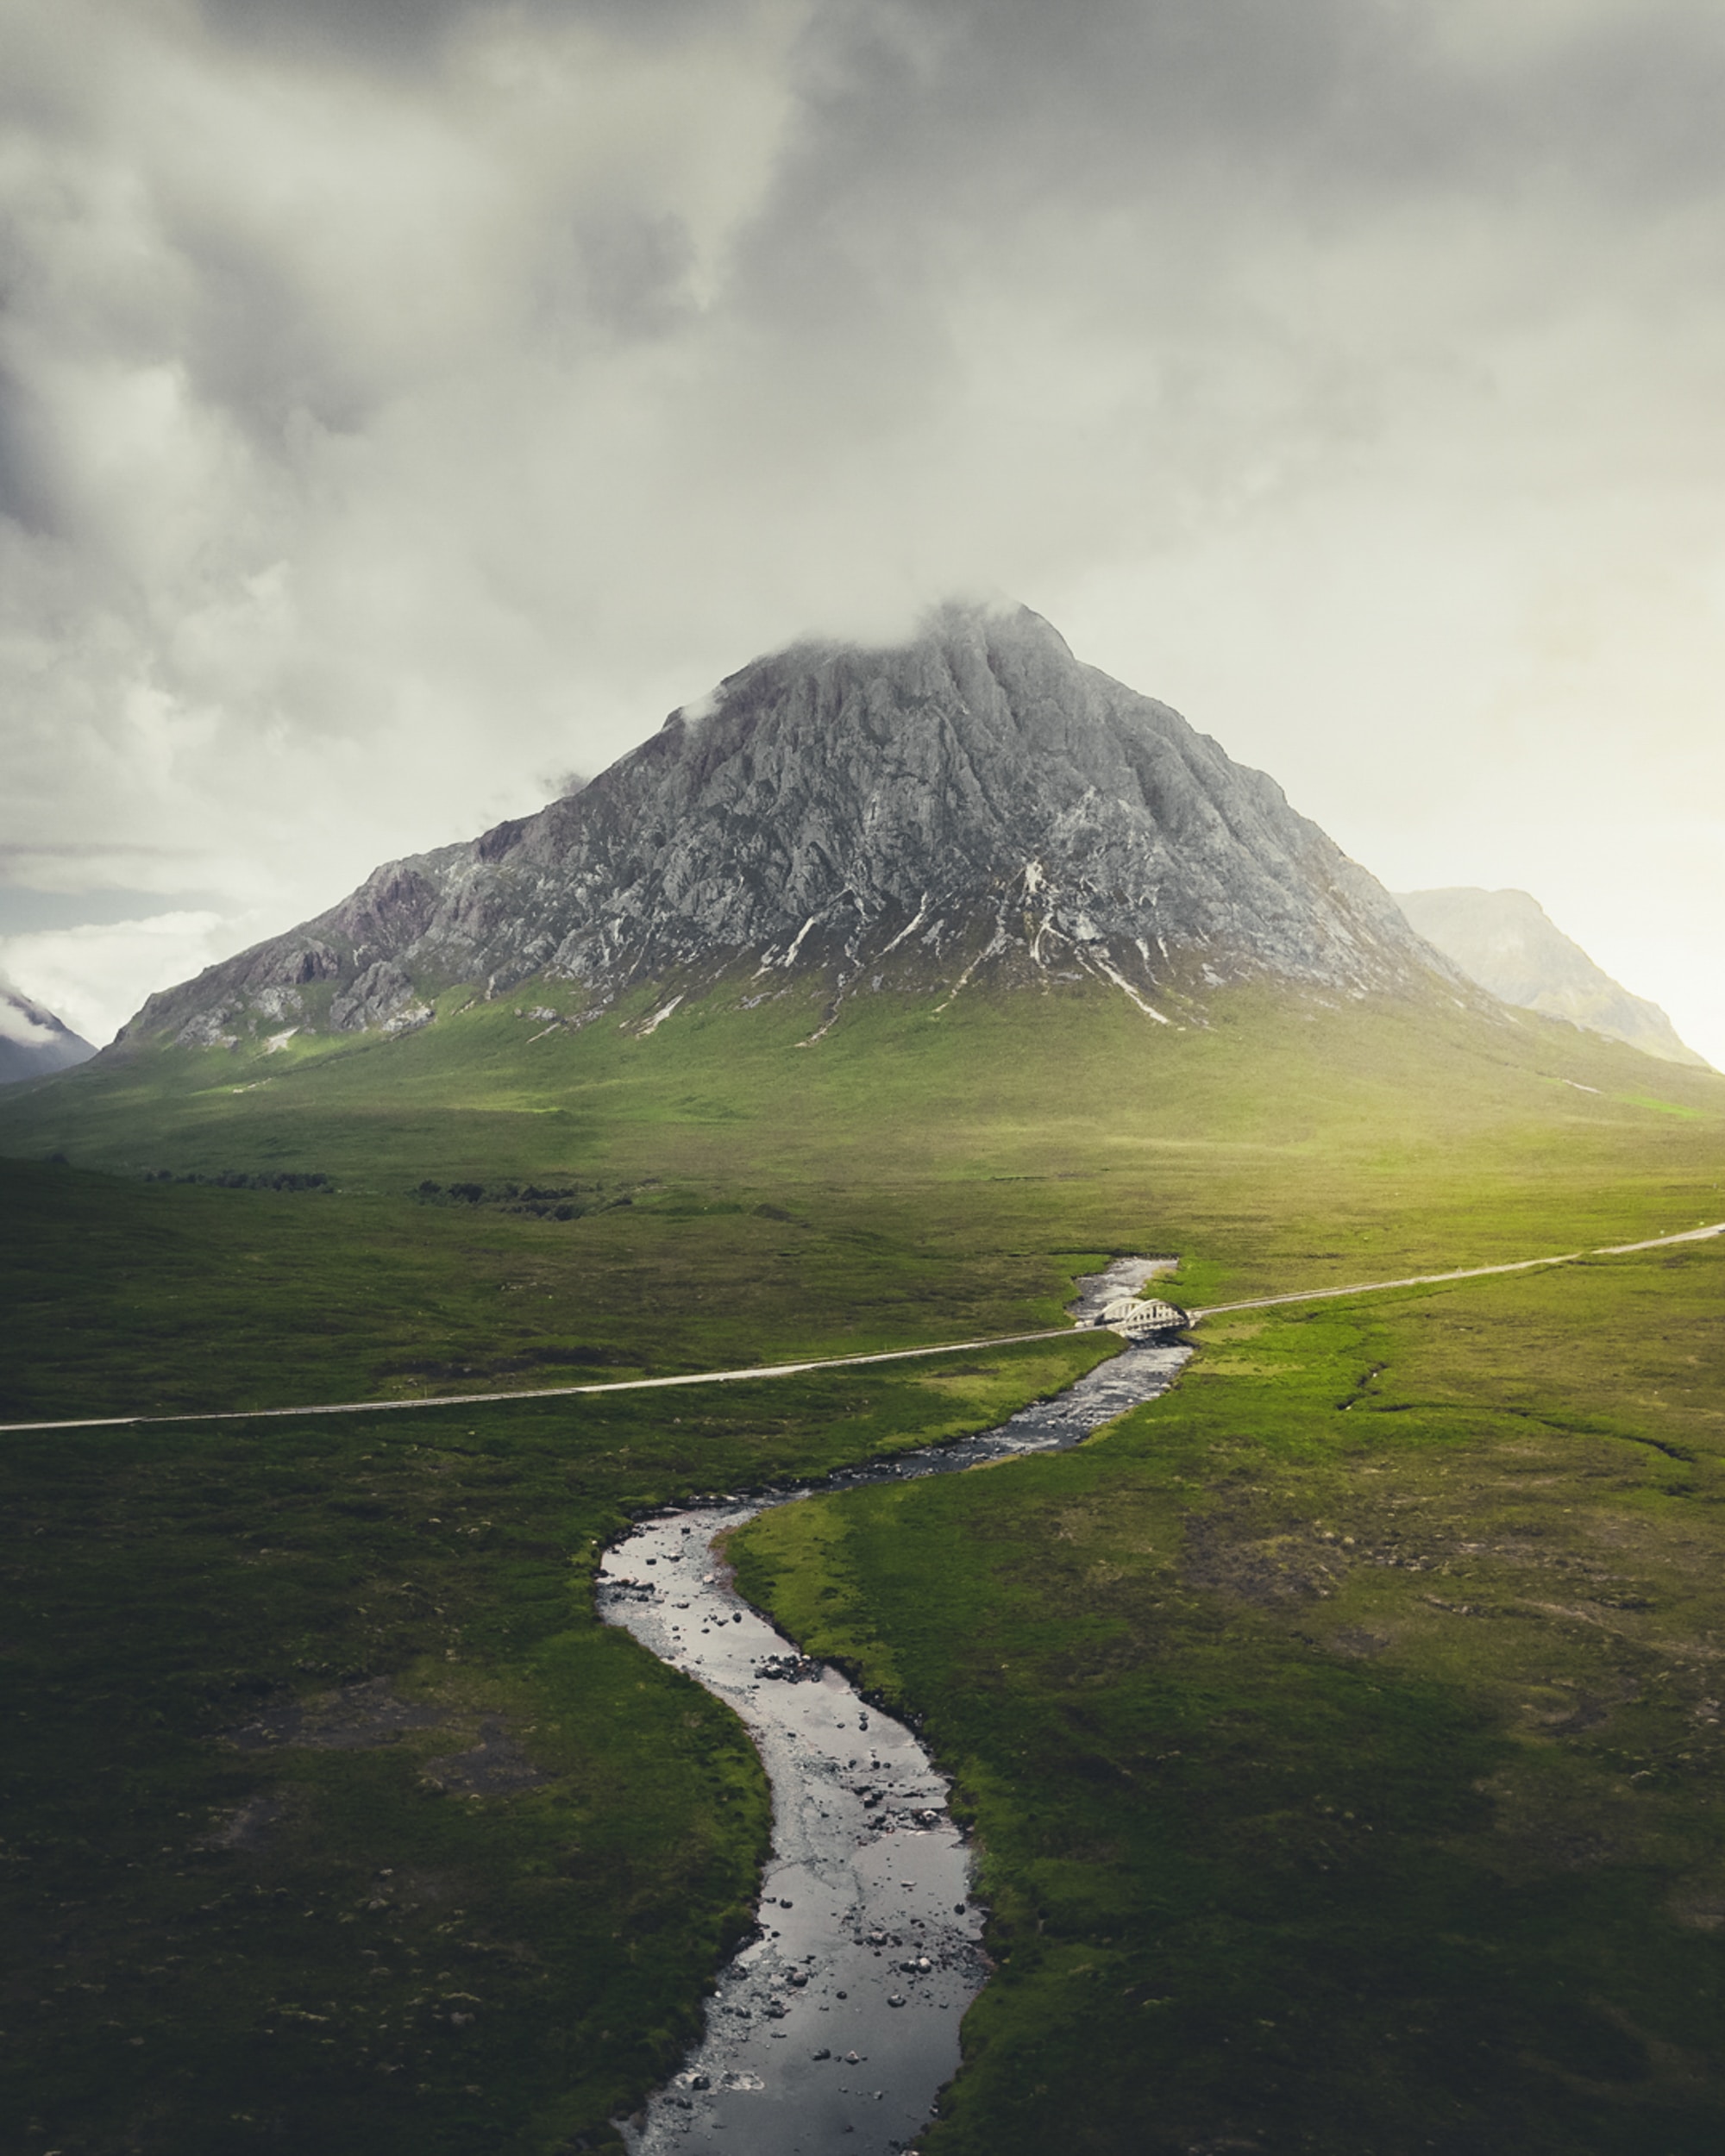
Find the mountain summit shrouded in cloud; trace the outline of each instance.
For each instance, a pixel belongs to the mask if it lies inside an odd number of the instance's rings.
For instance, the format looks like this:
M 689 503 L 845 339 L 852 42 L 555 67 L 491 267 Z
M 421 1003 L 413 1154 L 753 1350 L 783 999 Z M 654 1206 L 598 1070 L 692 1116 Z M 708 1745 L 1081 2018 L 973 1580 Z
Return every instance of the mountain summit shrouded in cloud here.
M 97 1052 L 93 1045 L 66 1026 L 56 1015 L 20 991 L 0 981 L 0 1085 L 47 1075 L 87 1061 Z
M 941 607 L 901 646 L 803 642 L 743 667 L 572 797 L 461 844 L 387 864 L 336 908 L 150 1000 L 121 1039 L 204 1046 L 310 1031 L 398 1031 L 430 1021 L 442 998 L 504 992 L 534 976 L 577 982 L 601 1004 L 636 982 L 667 981 L 686 994 L 740 970 L 767 993 L 790 970 L 823 970 L 838 1006 L 883 987 L 956 994 L 969 985 L 1108 981 L 1152 1018 L 1161 999 L 1264 976 L 1331 991 L 1429 990 L 1436 962 L 1379 886 L 1288 803 L 1273 780 L 1240 766 L 1170 708 L 1079 662 L 1051 624 L 1026 608 L 964 604 Z
M 1517 890 L 1489 891 L 1465 887 L 1396 893 L 1397 901 L 1417 931 L 1475 981 L 1507 1004 L 1533 1010 L 1621 1041 L 1662 1060 L 1706 1068 L 1706 1060 L 1681 1041 L 1665 1012 L 1654 1003 L 1634 995 L 1600 968 L 1577 943 L 1561 932 L 1531 894 Z
M 1703 805 L 1725 797 L 1725 742 L 1712 708 L 1725 642 L 1716 587 L 1725 298 L 1712 258 L 1725 200 L 1725 15 L 1697 1 L 1070 0 L 1063 5 L 857 0 L 10 0 L 5 9 L 6 315 L 0 349 L 0 883 L 74 894 L 121 887 L 215 893 L 211 954 L 315 912 L 372 865 L 534 808 L 541 774 L 600 768 L 725 666 L 809 629 L 853 638 L 898 633 L 941 592 L 994 586 L 1026 594 L 1113 673 L 1203 712 L 1245 761 L 1277 772 L 1346 849 L 1402 885 L 1524 882 L 1708 1048 L 1725 862 Z M 126 1010 L 161 978 L 141 928 L 79 945 L 73 925 L 29 957 L 32 993 L 118 1018 L 110 959 L 127 955 Z M 1590 873 L 1609 830 L 1614 892 Z

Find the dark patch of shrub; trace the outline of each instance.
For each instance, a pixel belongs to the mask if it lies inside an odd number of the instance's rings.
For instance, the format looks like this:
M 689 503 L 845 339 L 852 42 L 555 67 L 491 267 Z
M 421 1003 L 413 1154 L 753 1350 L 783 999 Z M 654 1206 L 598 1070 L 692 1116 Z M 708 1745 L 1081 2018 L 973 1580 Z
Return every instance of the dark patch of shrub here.
M 166 1183 L 188 1184 L 232 1189 L 270 1190 L 279 1192 L 328 1191 L 334 1188 L 329 1175 L 322 1171 L 269 1171 L 252 1172 L 232 1169 L 207 1174 L 200 1171 L 176 1172 L 169 1169 L 143 1170 L 143 1180 Z

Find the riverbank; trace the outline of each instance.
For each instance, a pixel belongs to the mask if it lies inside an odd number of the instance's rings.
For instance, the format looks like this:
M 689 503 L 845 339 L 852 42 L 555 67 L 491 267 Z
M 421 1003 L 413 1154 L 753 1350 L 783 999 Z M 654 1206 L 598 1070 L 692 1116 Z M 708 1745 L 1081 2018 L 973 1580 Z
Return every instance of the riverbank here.
M 1112 1338 L 1074 1334 L 1064 1342 L 944 1363 L 935 1383 L 906 1366 L 715 1388 L 666 1407 L 657 1395 L 328 1419 L 19 1436 L 6 1443 L 5 1818 L 6 2040 L 0 2046 L 0 2111 L 51 2147 L 117 2156 L 152 2134 L 184 2156 L 239 2156 L 284 2144 L 372 2156 L 467 2156 L 480 2147 L 545 2156 L 578 2142 L 621 2152 L 607 2122 L 671 2072 L 699 2032 L 705 1988 L 750 1923 L 770 1823 L 767 1786 L 745 1733 L 724 1708 L 598 1618 L 592 1595 L 599 1552 L 641 1515 L 706 1489 L 782 1483 L 984 1427 L 1110 1353 Z
M 675 1511 L 643 1524 L 605 1553 L 597 1585 L 601 1614 L 731 1708 L 750 1733 L 773 1789 L 773 1840 L 757 1932 L 721 1974 L 700 2043 L 629 2134 L 637 2156 L 724 2150 L 729 2132 L 755 2156 L 796 2156 L 848 2136 L 856 2156 L 891 2156 L 918 2134 L 958 2064 L 958 2021 L 983 1983 L 980 1914 L 969 1904 L 970 1854 L 948 1814 L 945 1785 L 913 1732 L 861 1696 L 837 1670 L 798 1657 L 733 1590 L 728 1551 L 741 1528 L 816 1493 L 806 1488 Z M 830 1495 L 967 1472 L 1073 1446 L 1172 1384 L 1189 1351 L 1136 1343 L 995 1428 L 875 1463 L 837 1470 L 819 1487 Z M 1174 1262 L 1124 1258 L 1080 1281 L 1071 1312 L 1082 1323 Z
M 764 1516 L 736 1539 L 739 1586 L 807 1653 L 839 1661 L 917 1726 L 977 1839 L 994 1976 L 964 2024 L 964 2066 L 923 2156 L 1112 2156 L 1241 2147 L 1378 2156 L 1384 2148 L 1704 2156 L 1725 2135 L 1725 1882 L 1718 1828 L 1725 1807 L 1717 1508 L 1725 1493 L 1718 1319 L 1725 1252 L 1711 1243 L 1364 1303 L 1214 1318 L 1182 1386 L 1088 1447 L 999 1474 L 815 1500 Z

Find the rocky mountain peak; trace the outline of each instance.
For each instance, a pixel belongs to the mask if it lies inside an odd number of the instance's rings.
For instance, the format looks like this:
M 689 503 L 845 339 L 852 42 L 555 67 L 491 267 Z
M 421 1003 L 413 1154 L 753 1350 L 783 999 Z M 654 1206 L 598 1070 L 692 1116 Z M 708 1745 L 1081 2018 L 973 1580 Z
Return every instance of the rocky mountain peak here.
M 1025 608 L 953 603 L 934 609 L 909 642 L 888 648 L 802 642 L 734 673 L 580 791 L 463 844 L 388 865 L 330 912 L 152 1000 L 127 1033 L 209 1044 L 282 1027 L 400 1029 L 423 1022 L 457 983 L 494 994 L 537 974 L 579 981 L 601 1000 L 634 983 L 820 968 L 837 997 L 902 986 L 950 993 L 982 980 L 1005 985 L 1086 977 L 1107 981 L 1153 1018 L 1165 995 L 1264 975 L 1343 992 L 1427 991 L 1446 965 L 1412 932 L 1388 894 L 1289 804 L 1273 780 L 1239 765 L 1172 710 L 1080 662 L 1052 625 Z

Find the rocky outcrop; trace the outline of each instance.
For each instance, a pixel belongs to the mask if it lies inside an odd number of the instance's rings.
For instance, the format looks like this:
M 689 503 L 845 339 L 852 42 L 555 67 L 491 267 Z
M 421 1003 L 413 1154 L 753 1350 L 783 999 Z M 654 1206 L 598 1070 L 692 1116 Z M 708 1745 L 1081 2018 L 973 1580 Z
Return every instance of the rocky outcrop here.
M 48 1075 L 90 1060 L 97 1052 L 93 1045 L 71 1030 L 52 1012 L 17 989 L 0 982 L 0 1085 Z
M 951 993 L 973 981 L 1095 977 L 1157 1016 L 1158 996 L 1264 975 L 1344 993 L 1427 991 L 1449 968 L 1410 929 L 1388 893 L 1289 804 L 1273 780 L 1239 765 L 1172 710 L 1080 663 L 1051 625 L 1026 609 L 949 605 L 899 649 L 804 643 L 744 667 L 575 794 L 462 845 L 387 866 L 319 919 L 150 1000 L 126 1036 L 202 1041 L 280 1020 L 337 1031 L 417 1023 L 457 983 L 494 993 L 536 974 L 579 981 L 598 994 L 700 971 L 822 969 L 840 995 L 906 984 Z
M 1682 1041 L 1663 1009 L 1633 994 L 1602 970 L 1580 947 L 1557 928 L 1534 897 L 1523 891 L 1454 887 L 1401 894 L 1399 902 L 1414 927 L 1473 981 L 1504 1002 L 1542 1013 L 1628 1044 L 1656 1058 L 1705 1069 L 1707 1061 Z

